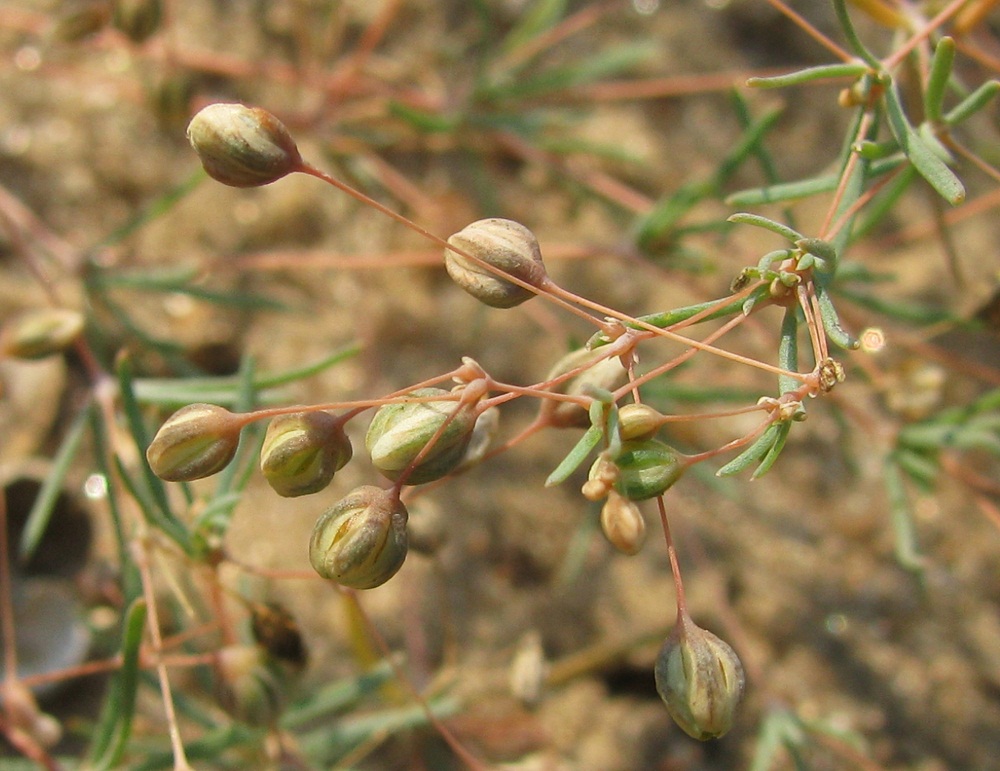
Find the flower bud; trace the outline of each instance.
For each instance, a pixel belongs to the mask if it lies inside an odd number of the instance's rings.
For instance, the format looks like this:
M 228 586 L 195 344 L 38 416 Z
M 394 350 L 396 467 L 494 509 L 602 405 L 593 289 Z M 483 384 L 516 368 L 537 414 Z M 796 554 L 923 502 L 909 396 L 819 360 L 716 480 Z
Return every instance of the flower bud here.
M 603 533 L 611 544 L 624 554 L 631 556 L 637 554 L 641 549 L 646 539 L 646 528 L 645 521 L 637 505 L 633 502 L 611 491 L 601 511 L 600 522 Z
M 722 737 L 732 726 L 736 710 L 742 698 L 745 680 L 744 671 L 739 658 L 730 646 L 715 635 L 697 626 L 686 613 L 681 613 L 675 628 L 662 647 L 657 658 L 654 671 L 656 687 L 672 718 L 689 736 L 702 741 Z
M 112 20 L 113 26 L 119 30 L 134 43 L 143 43 L 159 29 L 162 19 L 162 0 L 114 0 L 113 5 Z
M 339 421 L 331 414 L 324 412 L 300 412 L 276 417 L 269 423 L 260 454 L 261 470 L 271 487 L 282 497 L 293 497 L 317 492 L 325 488 L 335 475 L 352 457 L 352 446 Z
M 546 275 L 537 239 L 531 231 L 519 223 L 507 219 L 491 218 L 474 222 L 449 238 L 448 243 L 474 256 L 503 272 L 535 287 L 541 287 Z M 483 266 L 452 250 L 445 250 L 445 265 L 449 276 L 464 290 L 485 304 L 497 308 L 511 308 L 533 297 L 535 293 L 502 277 Z
M 660 412 L 645 404 L 629 404 L 621 407 L 618 412 L 620 436 L 622 440 L 639 439 L 651 439 L 663 423 L 663 416 Z
M 375 414 L 366 435 L 366 447 L 376 468 L 389 479 L 398 479 L 451 415 L 456 414 L 406 479 L 406 484 L 421 484 L 446 476 L 462 462 L 476 423 L 476 416 L 473 410 L 453 399 L 438 401 L 398 403 L 384 405 Z M 437 388 L 423 388 L 409 393 L 409 397 L 448 396 L 450 392 Z
M 162 425 L 147 449 L 146 456 L 151 468 L 157 476 L 166 481 L 190 481 L 212 475 L 224 468 L 234 457 L 238 447 L 242 422 L 232 413 L 224 408 L 209 404 L 192 404 L 178 410 Z
M 79 313 L 70 309 L 42 308 L 25 312 L 8 323 L 0 334 L 0 354 L 18 359 L 35 360 L 59 353 L 66 349 L 82 332 L 85 318 Z
M 679 453 L 668 445 L 656 439 L 634 439 L 623 441 L 620 452 L 613 460 L 619 471 L 618 479 L 614 483 L 615 490 L 624 497 L 633 501 L 639 501 L 659 496 L 672 486 L 682 475 L 684 468 L 680 461 Z
M 283 700 L 278 676 L 270 659 L 263 648 L 257 645 L 234 644 L 219 649 L 215 657 L 216 697 L 220 706 L 235 719 L 253 726 L 267 726 L 273 724 L 280 713 Z
M 312 566 L 323 577 L 356 589 L 367 589 L 382 585 L 402 567 L 408 549 L 407 524 L 408 516 L 407 509 L 393 492 L 372 486 L 361 486 L 322 514 L 316 523 L 310 542 L 309 553 Z
M 253 187 L 269 184 L 302 167 L 302 160 L 294 141 L 283 124 L 267 111 L 238 104 L 217 103 L 207 106 L 194 116 L 187 129 L 188 139 L 198 154 L 207 173 L 221 183 L 236 187 Z

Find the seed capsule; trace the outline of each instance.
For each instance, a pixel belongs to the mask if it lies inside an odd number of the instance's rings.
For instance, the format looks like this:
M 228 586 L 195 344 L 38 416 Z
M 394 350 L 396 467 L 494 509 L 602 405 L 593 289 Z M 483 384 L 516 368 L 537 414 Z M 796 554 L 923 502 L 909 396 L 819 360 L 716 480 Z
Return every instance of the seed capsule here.
M 192 404 L 178 410 L 162 425 L 146 451 L 146 456 L 151 468 L 157 476 L 166 481 L 190 481 L 212 475 L 223 469 L 234 457 L 238 447 L 242 423 L 234 414 L 219 406 L 207 404 Z
M 474 222 L 449 238 L 448 243 L 476 257 L 507 275 L 512 276 L 534 287 L 541 287 L 546 275 L 537 239 L 531 231 L 519 223 L 507 219 L 491 218 Z M 485 304 L 497 308 L 511 308 L 533 297 L 535 293 L 524 287 L 510 281 L 452 250 L 446 250 L 444 256 L 447 273 L 461 288 Z
M 0 354 L 18 359 L 35 360 L 59 353 L 69 347 L 82 331 L 84 326 L 84 317 L 79 313 L 70 309 L 42 308 L 25 312 L 8 323 L 0 334 Z
M 309 554 L 312 566 L 321 576 L 356 589 L 369 589 L 383 584 L 397 572 L 404 562 L 408 548 L 407 528 L 408 512 L 400 500 L 390 491 L 371 486 L 363 486 L 356 489 L 320 516 L 314 528 L 310 543 Z
M 411 402 L 385 405 L 376 412 L 367 432 L 365 442 L 372 461 L 376 468 L 389 479 L 398 480 L 449 417 L 456 414 L 406 479 L 406 484 L 421 484 L 443 477 L 459 466 L 464 457 L 475 427 L 476 415 L 468 406 L 460 406 L 454 399 L 441 401 Z M 447 397 L 450 393 L 437 387 L 414 390 L 409 396 L 417 397 L 438 396 Z
M 273 724 L 279 715 L 283 702 L 279 679 L 272 662 L 263 648 L 257 645 L 232 644 L 219 650 L 215 657 L 216 697 L 220 706 L 229 714 L 240 721 L 253 726 L 265 726 Z
M 641 550 L 646 538 L 646 527 L 644 519 L 636 504 L 611 491 L 601 511 L 600 522 L 603 533 L 611 544 L 620 551 L 629 556 L 637 554 Z
M 732 727 L 736 710 L 742 698 L 745 680 L 744 670 L 739 658 L 730 646 L 715 635 L 697 626 L 686 613 L 681 613 L 675 628 L 662 647 L 655 664 L 655 680 L 657 689 L 672 718 L 689 736 L 702 741 L 721 737 Z
M 187 129 L 187 136 L 208 174 L 221 183 L 236 187 L 253 187 L 269 184 L 301 168 L 303 163 L 295 142 L 285 127 L 276 117 L 264 110 L 237 104 L 218 103 L 207 106 L 194 116 Z
M 292 497 L 314 493 L 324 489 L 335 475 L 353 457 L 351 444 L 338 420 L 327 412 L 302 412 L 275 417 L 269 424 L 260 455 L 260 468 L 273 490 L 283 497 Z
M 678 452 L 661 441 L 653 439 L 630 439 L 622 442 L 621 449 L 618 455 L 612 459 L 618 470 L 618 475 L 613 488 L 626 499 L 634 501 L 646 500 L 660 495 L 672 486 L 683 474 L 684 469 Z

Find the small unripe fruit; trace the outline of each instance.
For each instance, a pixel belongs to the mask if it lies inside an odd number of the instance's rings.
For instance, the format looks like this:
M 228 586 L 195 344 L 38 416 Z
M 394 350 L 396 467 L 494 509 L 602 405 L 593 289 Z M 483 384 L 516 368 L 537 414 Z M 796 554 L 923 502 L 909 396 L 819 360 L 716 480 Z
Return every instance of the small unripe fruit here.
M 79 313 L 70 309 L 42 308 L 26 312 L 16 317 L 6 324 L 0 334 L 0 354 L 18 359 L 33 360 L 39 359 L 62 352 L 80 335 L 84 326 L 84 317 Z
M 440 401 L 410 402 L 384 405 L 375 414 L 367 432 L 365 442 L 373 464 L 386 478 L 398 480 L 450 416 L 455 415 L 406 478 L 406 484 L 421 484 L 441 478 L 454 470 L 461 464 L 473 433 L 477 417 L 470 407 L 460 405 L 457 400 L 444 398 Z M 409 396 L 418 397 L 439 396 L 448 398 L 449 392 L 437 387 L 414 390 Z
M 600 520 L 602 531 L 608 540 L 616 549 L 629 556 L 635 555 L 641 550 L 646 538 L 646 527 L 644 518 L 636 504 L 611 491 L 601 511 Z
M 540 287 L 547 277 L 537 240 L 531 231 L 519 223 L 507 219 L 491 218 L 474 222 L 449 238 L 448 243 L 494 267 L 502 273 L 516 278 L 534 287 Z M 511 308 L 533 297 L 534 292 L 509 280 L 453 250 L 445 250 L 445 265 L 449 276 L 464 290 L 485 304 L 497 308 Z
M 662 647 L 655 664 L 655 680 L 657 689 L 672 718 L 689 736 L 702 741 L 721 737 L 732 727 L 736 710 L 742 698 L 745 680 L 744 670 L 738 656 L 730 646 L 715 635 L 697 626 L 686 613 L 680 613 L 677 625 Z
M 146 451 L 146 457 L 154 473 L 164 481 L 190 481 L 212 475 L 223 469 L 234 457 L 238 447 L 242 422 L 233 413 L 219 406 L 207 404 L 192 404 L 178 410 L 162 425 Z
M 321 515 L 316 524 L 310 541 L 309 554 L 312 567 L 323 577 L 356 589 L 374 588 L 384 583 L 396 573 L 403 564 L 408 550 L 407 524 L 408 516 L 407 509 L 393 492 L 372 486 L 363 486 L 356 489 Z
M 260 467 L 271 488 L 284 497 L 292 497 L 314 493 L 324 489 L 335 475 L 352 458 L 352 447 L 340 423 L 334 416 L 324 412 L 301 412 L 275 417 L 269 424 L 260 455 Z
M 269 184 L 301 168 L 303 163 L 295 142 L 285 127 L 276 117 L 264 110 L 237 104 L 218 103 L 207 106 L 194 116 L 187 129 L 188 139 L 198 154 L 207 173 L 221 183 L 236 187 L 253 187 Z
M 624 440 L 652 438 L 663 423 L 663 416 L 660 412 L 645 404 L 629 404 L 621 407 L 618 412 L 620 437 Z

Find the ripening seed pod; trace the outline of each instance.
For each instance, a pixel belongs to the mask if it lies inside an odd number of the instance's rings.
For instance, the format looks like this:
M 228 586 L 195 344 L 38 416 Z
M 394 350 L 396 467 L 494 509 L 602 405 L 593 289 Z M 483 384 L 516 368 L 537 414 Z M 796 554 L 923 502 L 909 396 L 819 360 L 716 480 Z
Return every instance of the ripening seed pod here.
M 623 440 L 652 438 L 663 423 L 663 414 L 646 404 L 633 404 L 623 405 L 618 412 L 620 437 Z
M 619 471 L 618 477 L 614 484 L 615 490 L 628 500 L 637 501 L 645 500 L 660 495 L 672 486 L 681 476 L 685 468 L 681 462 L 679 453 L 668 445 L 656 439 L 634 439 L 623 441 L 620 452 L 613 460 Z
M 263 109 L 250 107 L 240 104 L 217 103 L 205 107 L 192 118 L 187 129 L 187 136 L 208 174 L 221 183 L 236 187 L 253 187 L 269 184 L 301 168 L 303 163 L 295 142 L 283 124 L 274 116 Z
M 689 736 L 701 741 L 722 737 L 732 727 L 736 710 L 742 698 L 745 680 L 744 670 L 739 657 L 729 645 L 715 635 L 698 627 L 684 611 L 679 616 L 677 625 L 660 650 L 654 669 L 656 687 L 672 718 Z
M 63 351 L 70 346 L 83 330 L 85 318 L 79 313 L 70 309 L 48 308 L 41 308 L 28 311 L 14 318 L 5 326 L 0 334 L 0 355 L 25 360 L 37 360 Z
M 331 413 L 321 412 L 302 412 L 277 416 L 269 423 L 260 454 L 260 467 L 270 486 L 282 497 L 292 497 L 314 493 L 324 489 L 335 475 L 352 457 L 352 446 L 339 421 Z
M 408 548 L 407 524 L 408 516 L 407 509 L 393 492 L 372 486 L 360 486 L 320 516 L 315 525 L 310 542 L 309 554 L 312 567 L 323 577 L 356 589 L 369 589 L 383 584 L 397 572 L 404 562 Z
M 162 0 L 113 0 L 112 24 L 134 43 L 142 43 L 152 36 L 159 28 L 162 18 Z
M 626 499 L 615 492 L 611 491 L 601 511 L 600 522 L 602 530 L 607 539 L 616 549 L 629 556 L 635 555 L 641 550 L 646 538 L 646 528 L 645 521 L 637 505 L 632 501 Z
M 146 452 L 147 459 L 154 473 L 164 481 L 190 481 L 212 475 L 223 469 L 234 457 L 238 447 L 242 422 L 233 413 L 219 406 L 199 403 L 186 406 L 177 411 L 160 427 Z
M 375 414 L 367 432 L 365 442 L 373 464 L 387 478 L 397 481 L 449 417 L 454 416 L 432 446 L 406 478 L 406 484 L 421 484 L 441 478 L 454 470 L 461 464 L 473 433 L 477 416 L 469 406 L 460 406 L 456 400 L 444 398 L 440 401 L 410 402 L 383 405 Z M 407 396 L 420 397 L 437 396 L 448 397 L 450 392 L 436 388 L 425 388 L 413 391 Z
M 475 221 L 447 239 L 448 243 L 478 258 L 489 265 L 534 287 L 540 287 L 547 276 L 537 240 L 529 229 L 517 222 L 498 218 Z M 485 304 L 495 308 L 511 308 L 533 297 L 535 293 L 498 275 L 455 251 L 445 250 L 445 266 L 450 277 L 464 290 Z
M 603 351 L 581 348 L 564 355 L 548 373 L 545 380 L 552 380 L 579 367 L 590 364 L 582 372 L 557 386 L 552 391 L 574 396 L 585 395 L 592 389 L 614 391 L 628 381 L 628 374 L 618 357 L 602 358 Z M 556 428 L 588 428 L 591 424 L 588 409 L 576 403 L 547 399 L 542 402 L 541 410 L 549 425 Z
M 268 726 L 273 724 L 280 714 L 283 701 L 279 678 L 272 661 L 260 645 L 232 644 L 217 651 L 214 664 L 216 679 L 215 691 L 218 704 L 232 717 L 251 726 Z

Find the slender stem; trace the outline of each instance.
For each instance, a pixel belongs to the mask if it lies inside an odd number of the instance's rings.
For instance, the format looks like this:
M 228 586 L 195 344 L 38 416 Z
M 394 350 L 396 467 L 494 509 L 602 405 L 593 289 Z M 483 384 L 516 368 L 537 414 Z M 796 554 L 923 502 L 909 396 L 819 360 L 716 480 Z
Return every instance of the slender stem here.
M 663 495 L 657 497 L 657 504 L 674 582 L 675 586 L 678 621 L 687 613 L 686 598 L 678 559 L 668 522 Z
M 155 592 L 152 587 L 152 577 L 150 569 L 147 548 L 140 534 L 132 544 L 133 558 L 140 572 L 144 597 L 149 611 L 147 625 L 153 645 L 154 654 L 157 658 L 156 667 L 168 728 L 174 761 L 174 771 L 193 771 L 187 760 L 178 725 L 167 668 L 161 655 L 163 641 L 159 626 Z

